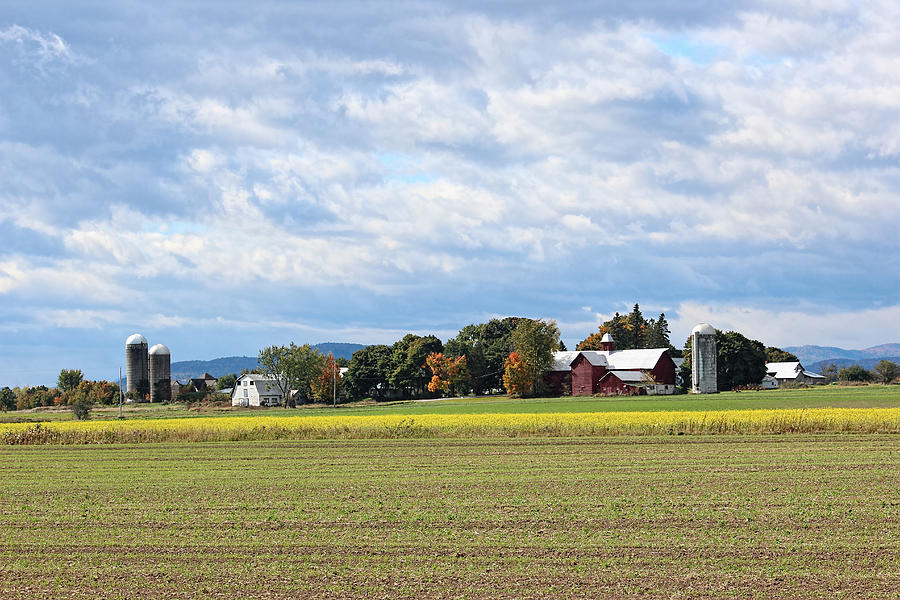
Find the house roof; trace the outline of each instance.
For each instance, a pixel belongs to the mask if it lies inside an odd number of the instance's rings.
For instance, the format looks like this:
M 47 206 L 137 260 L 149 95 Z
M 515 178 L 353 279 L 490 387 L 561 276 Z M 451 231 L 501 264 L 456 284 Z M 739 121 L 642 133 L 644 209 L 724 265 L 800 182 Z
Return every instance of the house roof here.
M 247 379 L 255 381 L 274 381 L 275 379 L 266 375 L 257 373 L 247 373 L 240 375 L 237 379 L 238 381 L 242 380 Z

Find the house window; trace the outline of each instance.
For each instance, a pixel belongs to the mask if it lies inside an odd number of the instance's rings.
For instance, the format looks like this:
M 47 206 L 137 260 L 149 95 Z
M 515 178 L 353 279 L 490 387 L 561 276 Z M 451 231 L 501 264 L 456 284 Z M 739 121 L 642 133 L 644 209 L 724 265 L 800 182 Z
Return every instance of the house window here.
M 254 381 L 251 380 L 250 383 L 251 387 L 252 386 L 254 385 Z
M 248 398 L 248 390 L 246 389 L 243 390 L 244 394 L 244 398 Z

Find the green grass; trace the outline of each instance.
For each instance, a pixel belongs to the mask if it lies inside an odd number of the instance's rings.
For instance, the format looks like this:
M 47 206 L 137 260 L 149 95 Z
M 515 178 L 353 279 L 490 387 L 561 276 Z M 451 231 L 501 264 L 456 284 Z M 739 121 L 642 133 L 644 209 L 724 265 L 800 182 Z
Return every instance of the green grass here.
M 830 436 L 574 439 L 317 441 L 125 446 L 0 447 L 0 597 L 5 598 L 584 598 L 888 598 L 900 596 L 900 436 Z
M 314 415 L 334 415 L 406 414 L 411 415 L 442 414 L 650 411 L 671 410 L 705 411 L 739 409 L 777 409 L 833 407 L 849 408 L 900 407 L 900 386 L 870 385 L 858 387 L 825 386 L 808 389 L 729 392 L 712 395 L 691 395 L 595 398 L 583 397 L 512 399 L 502 396 L 442 400 L 425 402 L 405 401 L 365 405 L 303 406 L 293 409 L 255 409 L 224 407 L 212 407 L 189 409 L 183 405 L 129 405 L 123 410 L 127 419 L 160 418 L 186 418 L 202 416 L 275 415 L 293 414 Z M 73 416 L 68 409 L 30 412 L 14 411 L 0 414 L 0 422 L 73 420 Z M 94 408 L 91 419 L 117 419 L 119 412 L 118 407 Z

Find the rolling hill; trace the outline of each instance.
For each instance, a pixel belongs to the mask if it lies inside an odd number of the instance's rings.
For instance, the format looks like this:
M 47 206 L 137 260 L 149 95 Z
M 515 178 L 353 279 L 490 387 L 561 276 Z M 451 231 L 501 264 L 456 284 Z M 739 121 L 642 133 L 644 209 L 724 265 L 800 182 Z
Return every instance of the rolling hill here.
M 181 381 L 190 378 L 201 377 L 205 372 L 217 377 L 232 373 L 239 373 L 244 369 L 252 370 L 258 367 L 257 358 L 245 356 L 233 356 L 204 360 L 198 360 L 178 361 L 171 364 L 171 378 Z M 351 358 L 353 353 L 365 347 L 363 344 L 327 342 L 312 346 L 324 354 L 332 354 L 337 358 Z
M 840 368 L 858 364 L 864 368 L 871 369 L 881 360 L 888 360 L 900 363 L 900 343 L 888 343 L 861 349 L 847 349 L 836 347 L 828 347 L 812 345 L 787 347 L 783 349 L 797 355 L 804 367 L 815 372 L 820 372 L 823 367 L 833 363 Z

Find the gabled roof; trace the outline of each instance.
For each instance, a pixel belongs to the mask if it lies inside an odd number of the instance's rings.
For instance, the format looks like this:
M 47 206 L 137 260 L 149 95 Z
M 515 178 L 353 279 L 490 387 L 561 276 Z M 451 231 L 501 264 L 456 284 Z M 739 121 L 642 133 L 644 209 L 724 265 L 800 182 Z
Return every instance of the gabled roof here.
M 667 352 L 668 348 L 660 348 L 656 349 L 639 349 L 610 351 L 554 352 L 554 371 L 570 370 L 572 363 L 580 353 L 594 366 L 603 366 L 611 370 L 634 370 L 638 369 L 651 370 L 656 366 L 663 354 Z M 560 365 L 567 360 L 569 361 L 565 368 Z
M 778 379 L 795 379 L 799 376 L 802 375 L 812 378 L 817 378 L 826 379 L 823 375 L 805 370 L 800 362 L 795 361 L 791 362 L 775 362 L 766 364 L 766 372 Z
M 239 381 L 246 379 L 257 381 L 274 381 L 275 378 L 262 374 L 256 373 L 246 373 L 241 375 L 236 379 Z
M 775 377 L 781 379 L 795 379 L 803 370 L 801 363 L 797 361 L 792 362 L 776 362 L 766 363 L 766 369 L 767 373 L 771 374 Z

